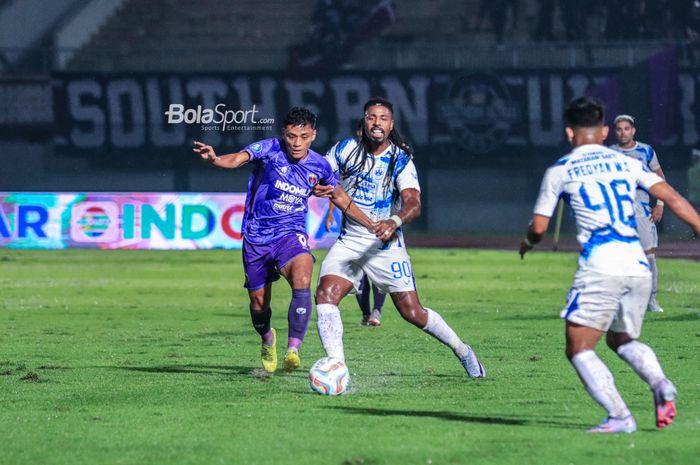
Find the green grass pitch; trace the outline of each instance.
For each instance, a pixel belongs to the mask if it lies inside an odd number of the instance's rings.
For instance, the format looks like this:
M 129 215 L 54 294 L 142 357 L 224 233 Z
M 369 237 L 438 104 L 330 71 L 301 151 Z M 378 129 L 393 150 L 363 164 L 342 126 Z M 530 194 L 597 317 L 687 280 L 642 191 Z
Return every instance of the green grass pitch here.
M 666 313 L 648 314 L 642 338 L 656 350 L 668 376 L 676 383 L 679 392 L 677 421 L 664 431 L 655 430 L 651 393 L 629 368 L 601 344 L 598 351 L 615 374 L 618 387 L 637 419 L 639 431 L 632 435 L 594 436 L 583 431 L 601 421 L 605 413 L 589 398 L 564 356 L 563 323 L 558 317 L 575 269 L 576 255 L 536 251 L 521 261 L 516 252 L 413 249 L 412 258 L 422 303 L 438 311 L 479 354 L 489 374 L 486 380 L 470 380 L 448 348 L 403 321 L 388 300 L 381 328 L 359 327 L 360 313 L 352 296 L 342 303 L 347 361 L 352 375 L 349 394 L 332 399 L 311 393 L 306 370 L 323 355 L 313 318 L 302 354 L 302 369 L 292 375 L 279 372 L 271 377 L 256 376 L 259 360 L 259 339 L 249 322 L 247 297 L 243 287 L 239 251 L 156 252 L 130 251 L 0 251 L 0 465 L 216 464 L 239 465 L 567 464 L 584 465 L 697 463 L 700 452 L 700 262 L 660 259 L 660 301 Z M 285 282 L 273 286 L 273 323 L 286 343 L 286 310 L 290 293 Z

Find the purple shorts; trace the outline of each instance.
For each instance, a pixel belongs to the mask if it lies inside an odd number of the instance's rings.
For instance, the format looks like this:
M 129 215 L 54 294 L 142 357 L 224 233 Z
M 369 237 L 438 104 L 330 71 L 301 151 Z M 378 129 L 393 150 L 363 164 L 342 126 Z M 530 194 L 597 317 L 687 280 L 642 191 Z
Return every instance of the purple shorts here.
M 284 236 L 269 244 L 259 245 L 243 240 L 242 254 L 244 271 L 246 278 L 244 287 L 252 291 L 263 287 L 268 283 L 278 280 L 280 276 L 279 270 L 297 256 L 306 253 L 311 254 L 308 244 L 308 238 L 306 234 L 298 233 L 293 233 Z

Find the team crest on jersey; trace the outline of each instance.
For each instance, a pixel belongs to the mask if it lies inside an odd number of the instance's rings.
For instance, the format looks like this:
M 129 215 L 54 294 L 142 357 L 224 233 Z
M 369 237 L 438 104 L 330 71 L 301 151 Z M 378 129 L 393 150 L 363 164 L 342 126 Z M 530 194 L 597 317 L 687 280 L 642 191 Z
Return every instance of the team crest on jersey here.
M 376 178 L 380 178 L 384 176 L 384 172 L 382 168 L 378 168 L 374 171 L 374 175 Z
M 288 167 L 287 166 L 283 166 L 279 168 L 279 171 L 282 173 L 280 174 L 286 175 L 288 171 Z
M 262 145 L 259 143 L 255 143 L 250 146 L 250 149 L 255 152 L 260 152 Z
M 313 187 L 317 184 L 318 180 L 318 178 L 316 174 L 312 173 L 310 173 L 307 178 L 308 185 L 311 187 Z

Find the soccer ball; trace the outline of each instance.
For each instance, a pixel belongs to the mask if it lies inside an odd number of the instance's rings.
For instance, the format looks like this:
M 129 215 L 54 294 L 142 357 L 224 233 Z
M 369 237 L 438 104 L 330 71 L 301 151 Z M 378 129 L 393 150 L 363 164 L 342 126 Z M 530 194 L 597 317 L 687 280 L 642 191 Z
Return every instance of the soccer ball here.
M 343 361 L 333 357 L 324 357 L 315 362 L 311 368 L 309 374 L 310 387 L 315 392 L 319 394 L 331 396 L 336 396 L 345 392 L 349 382 L 349 372 L 347 367 Z

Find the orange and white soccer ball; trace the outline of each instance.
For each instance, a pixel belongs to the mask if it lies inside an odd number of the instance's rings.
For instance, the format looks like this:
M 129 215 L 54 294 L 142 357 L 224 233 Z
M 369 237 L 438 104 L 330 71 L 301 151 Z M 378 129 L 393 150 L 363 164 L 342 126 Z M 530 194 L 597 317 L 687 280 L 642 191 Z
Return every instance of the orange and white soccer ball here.
M 332 357 L 324 357 L 315 362 L 310 369 L 309 376 L 310 386 L 313 391 L 319 394 L 331 396 L 341 395 L 346 391 L 350 378 L 348 369 L 344 362 L 339 359 Z

